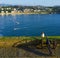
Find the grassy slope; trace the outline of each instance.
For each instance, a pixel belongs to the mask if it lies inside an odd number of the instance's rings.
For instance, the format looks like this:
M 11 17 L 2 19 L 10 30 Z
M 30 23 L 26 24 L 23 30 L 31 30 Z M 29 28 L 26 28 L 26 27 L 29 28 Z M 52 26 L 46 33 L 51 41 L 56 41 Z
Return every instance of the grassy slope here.
M 0 37 L 0 46 L 11 46 L 15 43 L 17 42 L 22 43 L 20 42 L 21 40 L 23 44 L 24 41 L 28 40 L 27 41 L 38 39 L 42 39 L 41 38 L 40 36 L 22 36 L 20 37 Z M 49 39 L 54 40 L 55 39 L 60 40 L 60 36 L 48 36 Z

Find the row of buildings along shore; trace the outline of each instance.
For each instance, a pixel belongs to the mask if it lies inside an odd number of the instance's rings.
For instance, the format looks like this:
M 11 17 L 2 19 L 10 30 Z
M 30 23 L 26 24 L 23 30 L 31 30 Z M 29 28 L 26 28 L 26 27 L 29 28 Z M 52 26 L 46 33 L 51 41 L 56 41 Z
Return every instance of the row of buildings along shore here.
M 35 13 L 44 14 L 49 13 L 45 10 L 35 9 L 36 10 L 32 9 L 27 9 L 27 8 L 23 10 L 22 10 L 15 8 L 0 8 L 0 15 L 3 14 L 25 14 L 32 13 L 30 14 Z M 51 12 L 51 9 L 50 10 Z

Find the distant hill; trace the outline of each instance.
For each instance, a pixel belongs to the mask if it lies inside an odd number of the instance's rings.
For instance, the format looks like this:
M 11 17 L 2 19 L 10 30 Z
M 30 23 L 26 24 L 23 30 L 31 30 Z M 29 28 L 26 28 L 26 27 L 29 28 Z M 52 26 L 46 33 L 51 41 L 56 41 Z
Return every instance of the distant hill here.
M 0 4 L 0 6 L 11 6 L 13 5 L 7 4 Z

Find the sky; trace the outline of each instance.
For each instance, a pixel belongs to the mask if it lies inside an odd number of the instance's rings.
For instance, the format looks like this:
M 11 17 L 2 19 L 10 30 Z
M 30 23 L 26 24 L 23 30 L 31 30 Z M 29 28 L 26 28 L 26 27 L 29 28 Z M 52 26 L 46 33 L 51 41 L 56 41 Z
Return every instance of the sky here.
M 26 6 L 30 5 L 34 5 L 32 6 L 36 5 L 49 6 L 60 6 L 60 0 L 0 0 L 0 4 L 6 4 L 19 5 L 28 5 Z

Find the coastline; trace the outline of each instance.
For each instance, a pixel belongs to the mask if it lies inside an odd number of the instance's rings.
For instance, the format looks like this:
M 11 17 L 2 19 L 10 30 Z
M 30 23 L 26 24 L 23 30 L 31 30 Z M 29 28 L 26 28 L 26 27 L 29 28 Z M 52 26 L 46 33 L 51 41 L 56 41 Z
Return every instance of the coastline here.
M 16 15 L 27 14 L 49 14 L 47 13 L 33 13 L 35 12 L 31 13 L 27 13 L 21 12 L 23 13 L 0 13 L 0 15 Z

